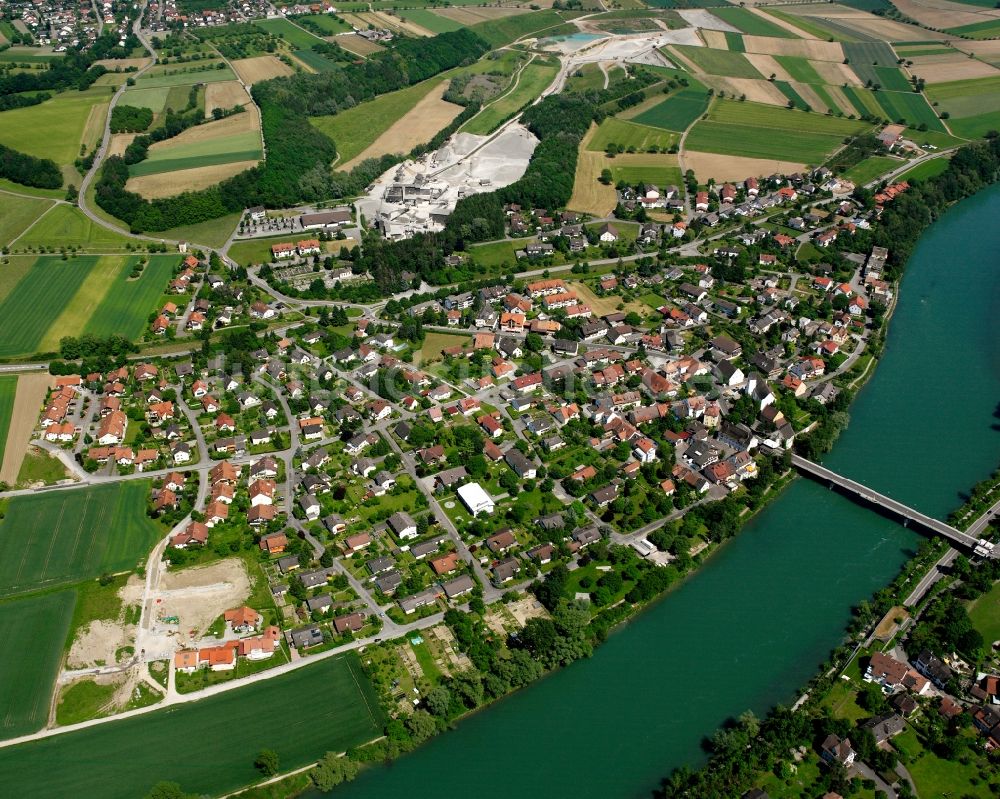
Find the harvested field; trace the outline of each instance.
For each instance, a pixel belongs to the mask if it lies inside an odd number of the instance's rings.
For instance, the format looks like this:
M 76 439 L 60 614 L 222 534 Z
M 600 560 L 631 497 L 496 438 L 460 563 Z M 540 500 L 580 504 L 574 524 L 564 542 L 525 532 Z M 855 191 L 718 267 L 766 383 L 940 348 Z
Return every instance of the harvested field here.
M 772 75 L 778 80 L 791 81 L 795 78 L 785 70 L 785 69 L 773 56 L 765 54 L 753 54 L 749 53 L 745 56 L 761 75 L 768 77 Z
M 257 165 L 260 161 L 255 159 L 243 161 L 157 173 L 129 178 L 126 185 L 126 190 L 135 192 L 148 199 L 154 199 L 174 196 L 183 191 L 192 191 L 210 187 Z
M 238 75 L 247 85 L 277 77 L 291 75 L 294 71 L 275 56 L 267 55 L 235 60 L 231 62 Z
M 777 86 L 769 81 L 760 79 L 755 80 L 732 78 L 727 78 L 716 76 L 702 76 L 703 82 L 719 91 L 724 91 L 727 95 L 739 97 L 745 94 L 748 101 L 781 106 L 787 105 L 787 99 Z
M 847 116 L 857 115 L 857 111 L 854 106 L 841 89 L 837 86 L 826 86 L 826 93 L 840 110 Z
M 179 628 L 184 636 L 194 631 L 194 637 L 200 637 L 216 619 L 227 609 L 241 605 L 249 596 L 251 587 L 244 563 L 240 558 L 229 558 L 209 565 L 167 572 L 162 578 L 159 588 L 155 593 L 162 602 L 154 603 L 160 616 L 179 616 Z
M 139 69 L 149 64 L 150 60 L 148 57 L 139 57 L 135 58 L 103 59 L 94 62 L 94 66 L 102 66 L 110 71 L 125 70 L 133 67 Z
M 915 56 L 911 58 L 913 65 L 908 69 L 912 74 L 923 79 L 928 83 L 941 83 L 960 80 L 999 77 L 1000 73 L 996 68 L 985 62 L 956 53 L 952 55 Z
M 46 374 L 25 374 L 17 377 L 17 384 L 4 446 L 2 450 L 3 456 L 0 466 L 0 480 L 11 485 L 15 484 L 32 434 L 48 392 L 51 378 Z
M 725 32 L 704 29 L 699 32 L 708 47 L 719 50 L 728 50 L 729 48 Z
M 227 81 L 216 83 L 206 85 L 205 102 L 205 118 L 210 118 L 214 109 L 228 110 L 238 105 L 249 105 L 252 101 L 240 81 Z
M 983 7 L 979 8 L 963 3 L 950 2 L 946 0 L 893 0 L 893 4 L 905 15 L 930 28 L 946 29 L 979 23 L 987 20 L 1000 18 L 995 10 Z
M 974 54 L 979 58 L 994 65 L 1000 66 L 1000 40 L 978 41 L 961 40 L 954 42 L 955 47 L 962 52 Z
M 788 39 L 745 35 L 743 39 L 747 53 L 759 53 L 773 55 L 797 56 L 812 60 L 842 62 L 844 55 L 841 45 L 835 42 L 830 42 L 811 39 Z
M 842 86 L 845 83 L 861 86 L 861 82 L 855 73 L 849 66 L 839 62 L 813 61 L 812 66 L 822 79 L 832 87 Z
M 762 159 L 687 151 L 683 156 L 683 167 L 694 171 L 700 184 L 706 182 L 710 177 L 718 181 L 733 181 L 742 180 L 750 176 L 768 175 L 776 172 L 784 174 L 799 172 L 805 168 L 805 164 L 771 159 Z
M 828 109 L 827 103 L 819 96 L 813 87 L 809 84 L 798 82 L 791 82 L 789 85 L 808 105 L 812 110 L 821 113 L 826 113 Z
M 255 108 L 251 108 L 246 111 L 218 121 L 209 122 L 186 130 L 174 138 L 152 145 L 145 160 L 131 167 L 130 171 L 133 176 L 138 176 L 258 160 L 262 157 L 259 121 Z
M 112 134 L 109 143 L 107 156 L 119 156 L 123 155 L 126 149 L 138 134 L 136 133 L 121 133 L 117 134 Z
M 589 213 L 599 217 L 608 216 L 615 206 L 618 199 L 613 185 L 603 185 L 598 180 L 606 159 L 602 153 L 589 151 L 588 146 L 598 129 L 597 124 L 592 124 L 580 145 L 576 169 L 573 193 L 566 207 L 582 213 Z
M 395 153 L 407 153 L 415 146 L 429 141 L 440 131 L 446 127 L 462 110 L 461 106 L 445 101 L 442 97 L 448 86 L 444 81 L 425 96 L 409 111 L 395 122 L 370 145 L 355 157 L 346 163 L 338 165 L 338 169 L 348 171 L 365 159 Z
M 485 7 L 460 6 L 434 9 L 434 13 L 438 15 L 455 21 L 463 25 L 471 26 L 482 22 L 495 20 L 501 18 L 525 13 L 529 10 L 525 8 L 507 8 Z
M 357 35 L 338 36 L 336 43 L 347 51 L 352 52 L 358 55 L 367 56 L 381 51 L 385 49 L 383 46 Z
M 376 19 L 376 24 L 386 28 L 398 30 L 413 36 L 422 37 L 434 36 L 434 32 L 427 29 L 412 21 L 406 20 L 394 15 L 379 11 L 370 15 Z

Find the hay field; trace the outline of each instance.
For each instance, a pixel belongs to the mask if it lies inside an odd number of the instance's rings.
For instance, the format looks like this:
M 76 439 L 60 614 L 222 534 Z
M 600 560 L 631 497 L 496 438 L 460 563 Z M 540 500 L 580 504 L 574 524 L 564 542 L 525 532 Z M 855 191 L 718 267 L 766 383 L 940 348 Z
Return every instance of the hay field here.
M 243 85 L 238 81 L 227 81 L 216 83 L 211 83 L 206 86 L 205 99 L 205 117 L 211 119 L 213 110 L 217 108 L 227 110 L 239 105 L 249 105 L 252 101 Z
M 89 127 L 93 135 L 95 106 L 106 109 L 110 101 L 110 90 L 98 87 L 81 92 L 75 91 L 63 92 L 38 105 L 4 111 L 0 116 L 0 144 L 39 158 L 48 158 L 62 166 L 71 165 L 79 155 L 80 146 Z
M 711 178 L 720 181 L 739 181 L 751 176 L 768 175 L 774 173 L 789 174 L 802 171 L 806 164 L 772 159 L 763 159 L 698 152 L 686 151 L 683 156 L 683 167 L 694 171 L 700 184 Z
M 52 207 L 53 202 L 43 199 L 29 199 L 0 193 L 0 247 L 7 247 L 35 222 L 40 216 Z M 0 269 L 5 271 L 10 267 L 4 264 Z
M 16 378 L 16 391 L 9 409 L 9 421 L 4 434 L 3 458 L 0 462 L 0 480 L 12 485 L 16 483 L 18 475 L 40 412 L 47 395 L 51 378 L 44 374 L 23 374 Z
M 603 185 L 598 180 L 606 160 L 603 154 L 589 150 L 590 143 L 599 128 L 594 122 L 581 142 L 579 150 L 572 195 L 567 205 L 569 209 L 602 217 L 609 215 L 613 210 L 617 201 L 617 195 L 613 185 Z
M 765 54 L 747 53 L 745 57 L 762 76 L 769 77 L 772 75 L 778 80 L 790 81 L 795 79 L 785 69 L 773 56 Z
M 945 54 L 910 57 L 914 64 L 908 69 L 912 74 L 923 79 L 929 84 L 943 83 L 961 80 L 1000 77 L 1000 71 L 989 64 L 974 58 L 969 58 L 963 54 L 956 52 L 952 54 Z
M 705 29 L 699 29 L 699 34 L 705 42 L 707 47 L 718 50 L 729 50 L 728 42 L 726 37 L 725 32 Z
M 744 35 L 743 40 L 747 53 L 758 53 L 770 55 L 795 56 L 812 60 L 842 62 L 844 57 L 843 49 L 839 43 L 810 39 L 787 39 L 781 38 Z
M 145 88 L 128 87 L 121 102 L 127 105 L 149 108 L 155 115 L 164 111 L 171 87 Z
M 354 34 L 337 37 L 336 43 L 344 49 L 357 55 L 366 56 L 385 50 L 383 46 Z
M 9 739 L 37 731 L 46 725 L 54 685 L 59 672 L 64 643 L 68 633 L 76 599 L 76 592 L 68 590 L 0 604 L 0 627 L 7 645 L 0 649 L 0 673 L 5 676 L 0 682 L 0 707 L 4 708 L 0 721 L 0 739 Z
M 348 162 L 338 165 L 338 169 L 348 171 L 365 159 L 395 153 L 408 153 L 414 146 L 428 142 L 440 131 L 449 125 L 463 110 L 461 106 L 445 101 L 443 95 L 447 89 L 447 83 L 442 82 L 425 96 L 408 112 L 396 121 L 364 150 Z
M 259 159 L 248 160 L 156 173 L 128 178 L 126 190 L 135 192 L 148 199 L 156 199 L 174 196 L 184 191 L 193 191 L 210 187 L 254 167 L 259 163 Z
M 110 71 L 115 71 L 118 69 L 125 70 L 133 67 L 140 69 L 149 64 L 151 60 L 147 57 L 138 57 L 134 58 L 102 59 L 94 62 L 94 65 L 104 67 Z
M 705 84 L 713 88 L 718 92 L 722 91 L 729 95 L 738 97 L 744 95 L 749 102 L 781 106 L 786 105 L 787 99 L 777 86 L 769 81 L 761 79 L 756 80 L 705 75 L 700 77 Z
M 73 246 L 79 250 L 102 252 L 124 252 L 131 240 L 94 223 L 73 205 L 59 204 L 54 207 L 25 232 L 16 244 L 18 248 L 59 246 L 68 248 Z
M 8 596 L 97 577 L 103 573 L 134 569 L 166 531 L 146 515 L 145 507 L 151 484 L 150 480 L 136 480 L 49 493 L 17 496 L 10 500 L 5 518 L 0 523 L 0 596 Z
M 1000 66 L 1000 40 L 982 40 L 978 41 L 963 40 L 954 42 L 954 46 L 962 52 L 974 54 L 977 57 L 995 66 Z
M 268 55 L 235 60 L 231 62 L 239 77 L 245 83 L 251 85 L 255 83 L 277 77 L 281 77 L 293 74 L 293 70 L 276 57 Z
M 108 146 L 107 156 L 122 156 L 127 148 L 139 133 L 120 133 L 118 134 L 112 134 Z
M 931 28 L 946 29 L 981 23 L 990 19 L 1000 19 L 1000 12 L 992 8 L 978 7 L 963 3 L 951 2 L 947 0 L 897 0 L 893 0 L 893 4 L 905 15 Z
M 611 116 L 603 120 L 594 135 L 589 137 L 588 149 L 597 152 L 603 152 L 612 144 L 624 149 L 645 152 L 653 147 L 664 150 L 668 149 L 679 140 L 679 135 L 664 128 L 643 123 L 624 121 Z

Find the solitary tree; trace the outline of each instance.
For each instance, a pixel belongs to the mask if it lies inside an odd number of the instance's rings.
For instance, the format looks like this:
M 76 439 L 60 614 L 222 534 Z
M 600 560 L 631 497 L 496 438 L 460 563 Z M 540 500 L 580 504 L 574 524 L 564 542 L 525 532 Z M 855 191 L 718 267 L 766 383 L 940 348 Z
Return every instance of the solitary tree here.
M 276 752 L 269 749 L 265 749 L 260 751 L 254 762 L 254 766 L 266 777 L 273 776 L 278 773 L 279 767 L 279 758 Z

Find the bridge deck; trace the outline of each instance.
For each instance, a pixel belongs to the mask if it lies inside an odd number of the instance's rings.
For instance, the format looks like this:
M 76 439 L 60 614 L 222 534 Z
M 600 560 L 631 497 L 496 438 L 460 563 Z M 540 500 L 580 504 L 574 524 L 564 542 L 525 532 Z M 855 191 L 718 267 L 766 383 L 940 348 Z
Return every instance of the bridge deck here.
M 975 549 L 978 543 L 978 538 L 960 531 L 946 524 L 848 478 L 842 476 L 816 463 L 794 454 L 791 461 L 795 467 L 817 478 L 831 483 L 858 496 L 871 503 L 887 509 L 905 518 L 918 523 L 935 533 L 943 536 L 955 543 L 970 550 Z

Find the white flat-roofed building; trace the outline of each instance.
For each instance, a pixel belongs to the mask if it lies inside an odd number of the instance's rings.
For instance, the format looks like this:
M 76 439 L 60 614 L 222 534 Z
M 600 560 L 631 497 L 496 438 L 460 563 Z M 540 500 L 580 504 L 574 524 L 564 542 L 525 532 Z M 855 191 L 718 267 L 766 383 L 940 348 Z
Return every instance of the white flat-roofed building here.
M 475 516 L 481 513 L 492 514 L 495 508 L 495 503 L 485 490 L 477 483 L 468 483 L 458 487 L 457 492 L 459 497 L 471 513 Z

